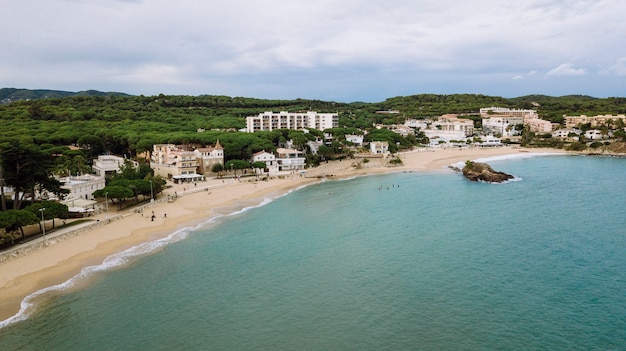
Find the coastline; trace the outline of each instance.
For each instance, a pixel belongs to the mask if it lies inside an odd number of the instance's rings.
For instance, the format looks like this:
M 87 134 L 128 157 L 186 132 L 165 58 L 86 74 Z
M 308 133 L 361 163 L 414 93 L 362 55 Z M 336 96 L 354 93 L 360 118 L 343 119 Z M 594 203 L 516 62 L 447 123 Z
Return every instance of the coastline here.
M 27 316 L 25 298 L 46 288 L 61 285 L 79 274 L 87 267 L 103 264 L 104 260 L 113 255 L 145 243 L 163 239 L 184 228 L 191 228 L 221 215 L 219 211 L 234 210 L 261 205 L 267 199 L 273 199 L 298 188 L 319 182 L 322 178 L 337 179 L 374 174 L 407 171 L 445 171 L 448 165 L 467 160 L 524 153 L 531 154 L 569 154 L 563 150 L 502 147 L 496 148 L 449 149 L 413 151 L 399 154 L 404 165 L 396 167 L 377 167 L 375 162 L 364 164 L 362 168 L 356 170 L 349 160 L 329 162 L 313 169 L 307 169 L 304 174 L 290 174 L 281 179 L 252 182 L 245 180 L 241 182 L 217 179 L 212 179 L 196 184 L 176 185 L 160 196 L 177 193 L 179 198 L 174 202 L 162 202 L 144 206 L 144 214 L 134 211 L 120 212 L 122 218 L 57 242 L 50 240 L 50 245 L 40 250 L 0 263 L 0 328 L 14 321 L 20 320 Z M 107 221 L 104 213 L 93 218 L 97 220 Z M 149 220 L 152 210 L 156 216 L 154 221 Z

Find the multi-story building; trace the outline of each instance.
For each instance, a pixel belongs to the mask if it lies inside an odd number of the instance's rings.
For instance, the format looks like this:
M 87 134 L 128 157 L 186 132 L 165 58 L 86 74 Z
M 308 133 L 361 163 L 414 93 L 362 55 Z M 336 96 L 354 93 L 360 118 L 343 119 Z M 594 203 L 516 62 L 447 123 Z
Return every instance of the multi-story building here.
M 553 123 L 549 121 L 538 118 L 528 118 L 524 120 L 524 125 L 527 126 L 530 132 L 539 133 L 550 133 L 559 127 L 559 124 Z
M 247 124 L 246 132 L 269 131 L 277 129 L 290 129 L 294 130 L 310 128 L 320 130 L 338 127 L 338 113 L 318 113 L 314 111 L 292 113 L 284 111 L 278 113 L 270 112 L 259 113 L 259 116 L 248 116 L 246 120 Z
M 277 155 L 276 160 L 278 167 L 278 171 L 300 170 L 305 168 L 306 159 L 301 151 L 290 149 L 282 148 L 278 148 L 276 151 Z
M 257 162 L 265 162 L 266 168 L 262 171 L 270 175 L 275 175 L 278 171 L 278 165 L 276 160 L 276 156 L 272 153 L 263 150 L 253 154 L 251 160 L 252 163 Z
M 203 175 L 197 174 L 198 163 L 196 158 L 196 154 L 192 148 L 183 146 L 179 146 L 172 144 L 157 144 L 153 146 L 153 151 L 151 157 L 151 166 L 154 170 L 156 174 L 168 179 L 172 178 L 177 181 L 193 181 L 202 179 Z
M 105 177 L 106 175 L 118 173 L 120 171 L 120 167 L 124 164 L 127 159 L 119 156 L 111 155 L 99 155 L 97 159 L 95 159 L 92 168 L 97 176 L 101 177 Z M 131 161 L 134 167 L 138 167 L 138 163 L 135 161 Z
M 566 128 L 575 128 L 582 124 L 586 124 L 589 123 L 591 127 L 595 127 L 599 126 L 604 125 L 608 126 L 610 122 L 614 123 L 618 120 L 621 120 L 623 124 L 626 124 L 626 115 L 604 115 L 588 116 L 584 115 L 578 116 L 568 116 L 564 115 Z
M 198 148 L 194 150 L 195 155 L 198 166 L 198 174 L 209 175 L 213 173 L 212 170 L 215 164 L 220 164 L 224 167 L 224 148 L 220 145 L 219 139 L 213 147 Z
M 69 193 L 65 197 L 66 201 L 81 199 L 88 200 L 95 200 L 93 193 L 97 190 L 105 188 L 105 178 L 100 176 L 88 175 L 80 175 L 82 176 L 77 176 L 61 178 L 58 180 L 62 183 L 61 188 L 69 190 Z
M 498 107 L 490 107 L 486 108 L 480 108 L 480 116 L 483 118 L 487 118 L 496 116 L 505 117 L 510 117 L 533 118 L 538 118 L 537 110 L 527 109 L 514 109 Z
M 409 119 L 405 122 L 405 126 L 413 128 L 418 128 L 430 139 L 439 139 L 447 141 L 454 140 L 462 140 L 474 134 L 474 125 L 472 120 L 458 118 L 457 115 L 450 114 L 437 117 L 435 120 L 429 119 Z

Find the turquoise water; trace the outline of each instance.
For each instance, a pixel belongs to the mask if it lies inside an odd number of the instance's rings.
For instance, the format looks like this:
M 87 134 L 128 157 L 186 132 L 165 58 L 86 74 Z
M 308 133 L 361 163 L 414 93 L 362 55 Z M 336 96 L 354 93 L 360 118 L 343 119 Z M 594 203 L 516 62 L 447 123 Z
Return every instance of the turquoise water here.
M 471 183 L 455 173 L 400 173 L 326 182 L 304 188 L 264 205 L 214 222 L 151 245 L 160 249 L 115 269 L 91 274 L 90 286 L 71 293 L 55 292 L 44 295 L 45 304 L 26 320 L 0 328 L 0 350 L 625 350 L 626 340 L 626 159 L 567 156 L 550 156 L 525 159 L 491 159 L 492 167 L 516 175 L 516 181 L 500 184 Z M 104 267 L 127 260 L 115 256 Z

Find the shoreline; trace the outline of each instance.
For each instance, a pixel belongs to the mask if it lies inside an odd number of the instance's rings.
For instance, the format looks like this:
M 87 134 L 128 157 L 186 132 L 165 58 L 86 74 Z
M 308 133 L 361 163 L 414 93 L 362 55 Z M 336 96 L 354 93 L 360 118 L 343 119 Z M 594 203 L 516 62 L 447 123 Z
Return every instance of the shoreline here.
M 522 153 L 531 157 L 537 154 L 574 154 L 556 149 L 535 149 L 503 147 L 497 148 L 445 149 L 414 151 L 398 153 L 404 164 L 396 167 L 377 167 L 373 165 L 355 169 L 351 160 L 333 161 L 305 171 L 304 175 L 288 174 L 282 179 L 273 179 L 266 181 L 235 181 L 219 179 L 209 179 L 196 185 L 190 184 L 175 185 L 160 196 L 177 193 L 179 197 L 175 202 L 159 202 L 145 206 L 146 216 L 133 210 L 116 213 L 122 215 L 120 219 L 110 221 L 95 228 L 57 242 L 50 240 L 51 244 L 43 248 L 13 259 L 0 263 L 0 328 L 26 318 L 35 307 L 28 304 L 48 289 L 62 290 L 67 288 L 67 283 L 89 267 L 101 267 L 107 258 L 143 244 L 153 243 L 170 237 L 179 231 L 192 231 L 200 225 L 265 203 L 308 185 L 318 183 L 323 179 L 335 180 L 369 175 L 408 171 L 426 172 L 433 171 L 451 171 L 444 167 L 455 163 L 483 158 L 518 154 Z M 106 220 L 105 213 L 94 216 L 95 220 Z M 156 214 L 155 221 L 150 221 L 150 210 Z M 149 254 L 153 251 L 147 251 L 139 255 Z M 167 245 L 174 240 L 170 240 L 162 244 Z

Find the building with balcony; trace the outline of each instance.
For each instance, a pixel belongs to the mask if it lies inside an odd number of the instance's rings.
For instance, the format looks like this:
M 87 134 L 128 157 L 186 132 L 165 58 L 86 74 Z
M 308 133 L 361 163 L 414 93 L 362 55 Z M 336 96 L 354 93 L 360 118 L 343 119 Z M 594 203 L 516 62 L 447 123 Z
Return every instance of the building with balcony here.
M 246 127 L 247 132 L 266 131 L 271 131 L 277 129 L 289 129 L 293 130 L 306 129 L 310 129 L 323 130 L 338 127 L 338 113 L 318 113 L 314 111 L 302 112 L 295 112 L 297 113 L 282 111 L 277 113 L 271 112 L 260 113 L 256 116 L 248 116 L 246 119 L 247 126 Z

